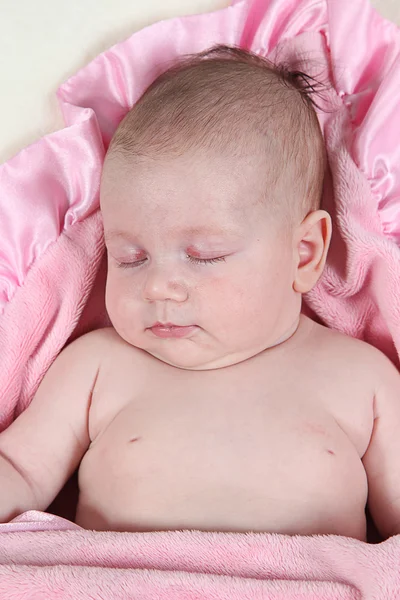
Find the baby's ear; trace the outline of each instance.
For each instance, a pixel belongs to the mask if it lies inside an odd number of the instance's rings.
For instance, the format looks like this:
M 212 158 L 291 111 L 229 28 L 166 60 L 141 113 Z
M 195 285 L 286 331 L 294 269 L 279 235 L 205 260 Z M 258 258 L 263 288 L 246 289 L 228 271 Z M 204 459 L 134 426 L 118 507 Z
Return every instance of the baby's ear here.
M 293 240 L 296 265 L 297 265 L 293 283 L 293 287 L 294 291 L 304 294 L 311 290 L 317 282 L 324 268 L 332 233 L 332 226 L 330 214 L 323 210 L 318 210 L 310 213 L 307 216 L 296 230 Z

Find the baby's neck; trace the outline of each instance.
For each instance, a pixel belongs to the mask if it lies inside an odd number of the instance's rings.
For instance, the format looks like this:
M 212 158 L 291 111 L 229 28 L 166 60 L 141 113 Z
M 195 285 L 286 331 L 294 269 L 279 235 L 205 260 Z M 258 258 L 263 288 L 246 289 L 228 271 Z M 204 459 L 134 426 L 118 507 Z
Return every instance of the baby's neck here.
M 300 323 L 300 321 L 301 315 L 299 315 L 295 321 L 285 333 L 276 341 L 270 346 L 267 348 L 271 348 L 281 344 L 286 341 L 293 336 L 296 332 Z

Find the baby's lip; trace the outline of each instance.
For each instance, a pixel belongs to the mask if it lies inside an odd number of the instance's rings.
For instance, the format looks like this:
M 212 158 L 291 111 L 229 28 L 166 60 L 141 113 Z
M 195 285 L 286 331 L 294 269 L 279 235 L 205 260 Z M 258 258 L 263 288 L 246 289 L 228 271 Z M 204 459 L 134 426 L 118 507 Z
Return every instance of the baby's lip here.
M 167 328 L 176 327 L 189 327 L 194 325 L 180 325 L 169 322 L 165 323 L 159 322 L 155 322 L 151 327 L 151 328 L 156 327 L 163 327 Z

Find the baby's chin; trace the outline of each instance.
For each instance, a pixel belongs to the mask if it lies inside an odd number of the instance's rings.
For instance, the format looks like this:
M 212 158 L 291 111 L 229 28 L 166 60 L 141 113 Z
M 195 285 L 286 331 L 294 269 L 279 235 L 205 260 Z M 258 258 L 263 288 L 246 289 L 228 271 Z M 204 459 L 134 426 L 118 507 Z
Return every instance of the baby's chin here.
M 181 357 L 175 357 L 167 356 L 163 353 L 158 352 L 144 349 L 146 351 L 154 357 L 159 360 L 171 366 L 182 369 L 189 370 L 207 370 L 219 368 L 218 366 L 214 366 L 207 363 L 202 362 L 199 358 L 189 358 L 186 353 Z
M 232 355 L 228 353 L 223 354 L 214 349 L 205 347 L 193 340 L 181 338 L 169 339 L 165 339 L 149 343 L 146 337 L 124 335 L 123 331 L 117 331 L 120 336 L 129 344 L 142 350 L 166 364 L 182 369 L 199 371 L 216 369 L 236 364 L 249 357 L 240 358 L 236 355 Z
M 257 355 L 260 351 L 234 352 L 226 352 L 222 354 L 212 350 L 199 347 L 189 340 L 184 340 L 170 340 L 161 347 L 157 348 L 145 344 L 137 347 L 139 347 L 155 358 L 169 365 L 182 369 L 196 371 L 214 370 L 222 368 L 236 365 Z
M 235 362 L 229 363 L 226 357 L 214 356 L 210 356 L 210 352 L 203 351 L 188 340 L 175 340 L 167 340 L 167 343 L 163 342 L 162 347 L 158 348 L 144 344 L 140 346 L 146 352 L 164 363 L 181 369 L 192 370 L 206 370 L 217 369 Z

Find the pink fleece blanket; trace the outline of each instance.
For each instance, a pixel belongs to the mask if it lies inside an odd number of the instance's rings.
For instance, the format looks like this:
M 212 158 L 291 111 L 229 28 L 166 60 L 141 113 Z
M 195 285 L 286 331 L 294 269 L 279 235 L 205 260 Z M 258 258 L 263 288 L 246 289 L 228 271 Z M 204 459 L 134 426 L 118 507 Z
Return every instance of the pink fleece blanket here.
M 392 538 L 378 545 L 366 544 L 356 540 L 339 536 L 292 536 L 252 533 L 243 534 L 193 531 L 168 531 L 133 533 L 87 531 L 66 520 L 36 511 L 30 511 L 3 527 L 3 543 L 0 547 L 0 598 L 10 600 L 22 599 L 37 600 L 88 600 L 272 600 L 351 600 L 372 599 L 393 600 L 400 597 L 399 550 L 398 538 Z
M 116 126 L 150 82 L 180 54 L 199 51 L 217 43 L 236 44 L 274 59 L 303 62 L 302 67 L 332 84 L 324 99 L 329 112 L 320 113 L 332 173 L 326 185 L 325 205 L 334 217 L 334 234 L 327 267 L 317 287 L 307 297 L 308 308 L 324 324 L 373 343 L 398 364 L 400 345 L 400 33 L 397 27 L 381 18 L 365 0 L 235 0 L 226 10 L 157 23 L 108 50 L 60 87 L 58 94 L 67 127 L 43 138 L 0 167 L 0 432 L 30 404 L 42 377 L 67 340 L 108 323 L 104 302 L 104 248 L 98 194 L 102 160 Z M 190 531 L 141 533 L 94 532 L 85 530 L 64 519 L 42 512 L 30 511 L 0 527 L 0 599 L 84 598 L 275 599 L 290 600 L 370 598 L 386 600 L 400 598 L 400 535 L 374 546 L 338 536 L 291 537 L 274 534 L 233 534 Z

